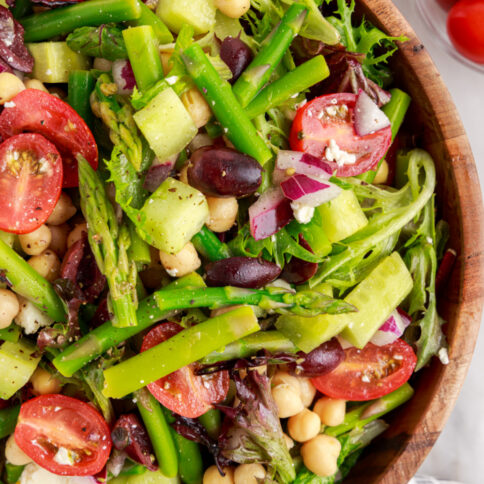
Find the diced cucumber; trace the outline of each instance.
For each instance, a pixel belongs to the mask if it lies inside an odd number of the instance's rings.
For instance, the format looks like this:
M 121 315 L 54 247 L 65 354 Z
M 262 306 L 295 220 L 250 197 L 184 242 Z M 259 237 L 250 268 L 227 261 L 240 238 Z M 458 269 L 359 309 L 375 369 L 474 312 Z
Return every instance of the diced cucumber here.
M 163 22 L 173 31 L 178 33 L 185 23 L 193 27 L 195 34 L 202 34 L 211 30 L 215 24 L 216 9 L 214 4 L 214 0 L 160 0 L 156 12 Z
M 368 221 L 358 201 L 356 196 L 352 190 L 343 190 L 339 196 L 332 200 L 318 207 L 315 211 L 320 214 L 325 233 L 331 243 L 338 242 L 352 235 L 367 225 Z
M 279 317 L 276 323 L 276 328 L 280 331 L 299 348 L 307 353 L 311 351 L 323 343 L 329 340 L 340 333 L 347 324 L 346 320 L 331 319 L 336 317 L 324 314 L 316 316 L 307 317 L 291 314 L 286 314 Z
M 167 160 L 173 155 L 178 153 L 186 147 L 195 136 L 198 131 L 193 121 L 182 102 L 175 92 L 172 88 L 167 88 L 160 92 L 156 97 L 151 100 L 147 106 L 134 114 L 134 118 L 139 128 L 147 140 L 150 146 L 158 158 L 163 161 Z
M 340 333 L 345 339 L 358 348 L 363 348 L 393 311 L 411 291 L 413 283 L 410 273 L 398 253 L 394 253 L 386 258 L 355 288 L 343 299 L 357 308 L 358 312 L 335 315 L 321 315 L 314 317 L 306 317 L 291 315 L 282 315 L 276 323 L 276 327 L 297 346 L 304 351 L 308 352 Z
M 26 44 L 34 59 L 34 67 L 32 73 L 33 77 L 45 83 L 67 83 L 69 78 L 69 72 L 76 70 L 87 70 L 91 67 L 88 57 L 73 51 L 68 47 L 66 42 L 42 42 Z
M 411 275 L 399 254 L 394 252 L 380 263 L 344 300 L 358 308 L 358 313 L 349 313 L 332 317 L 339 317 L 344 316 L 348 323 L 341 336 L 358 348 L 363 348 L 370 340 L 375 333 L 391 314 L 410 292 L 413 286 L 413 281 Z
M 20 339 L 21 331 L 20 327 L 16 324 L 12 323 L 11 325 L 6 328 L 2 329 L 0 329 L 0 341 L 9 341 L 15 343 Z
M 146 235 L 150 238 L 149 243 L 157 248 L 169 253 L 178 253 L 204 225 L 209 215 L 208 205 L 203 194 L 197 190 L 183 183 L 172 178 L 167 178 L 151 196 L 140 211 L 142 223 L 142 228 Z
M 16 343 L 5 341 L 0 348 L 0 367 L 2 371 L 0 378 L 0 399 L 7 399 L 11 397 L 21 388 L 26 384 L 37 367 L 40 357 L 36 347 L 25 339 Z
M 147 471 L 140 475 L 120 476 L 109 481 L 110 484 L 179 484 L 180 480 L 179 477 L 170 478 L 163 475 L 160 470 L 153 472 L 147 470 Z

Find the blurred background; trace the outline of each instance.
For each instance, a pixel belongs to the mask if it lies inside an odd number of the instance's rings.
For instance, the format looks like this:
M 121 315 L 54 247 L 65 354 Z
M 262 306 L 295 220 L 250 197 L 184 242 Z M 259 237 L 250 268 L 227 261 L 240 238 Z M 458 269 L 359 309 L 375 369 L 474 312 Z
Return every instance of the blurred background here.
M 447 13 L 441 6 L 445 0 L 394 0 L 395 4 L 411 24 L 432 57 L 453 98 L 467 132 L 477 165 L 482 186 L 484 186 L 484 65 L 478 66 L 460 57 L 447 39 L 445 23 Z M 466 380 L 456 406 L 442 434 L 418 473 L 448 481 L 456 481 L 463 484 L 483 484 L 484 478 L 484 331 L 481 330 L 473 360 Z

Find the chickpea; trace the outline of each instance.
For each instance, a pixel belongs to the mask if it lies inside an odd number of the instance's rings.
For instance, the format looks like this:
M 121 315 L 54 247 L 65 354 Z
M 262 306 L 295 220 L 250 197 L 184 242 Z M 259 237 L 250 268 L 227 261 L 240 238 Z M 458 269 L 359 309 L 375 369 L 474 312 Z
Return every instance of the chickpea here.
M 321 421 L 319 416 L 315 413 L 305 408 L 302 412 L 289 418 L 288 423 L 288 431 L 291 438 L 299 442 L 305 442 L 318 435 L 321 429 Z
M 249 10 L 250 6 L 250 0 L 215 0 L 215 5 L 222 13 L 228 17 L 233 18 L 239 18 L 243 15 Z
M 59 259 L 53 250 L 47 250 L 40 254 L 32 257 L 28 260 L 28 264 L 38 272 L 39 274 L 50 282 L 51 282 L 58 278 L 59 276 L 61 264 Z
M 222 468 L 226 476 L 222 476 L 219 472 L 216 466 L 210 466 L 205 472 L 203 478 L 203 484 L 234 484 L 234 470 L 232 467 L 228 467 Z
M 0 104 L 2 105 L 6 102 L 8 102 L 20 92 L 25 89 L 24 83 L 15 75 L 11 73 L 7 72 L 2 72 L 0 75 Z
M 283 437 L 286 444 L 288 450 L 291 450 L 294 446 L 295 445 L 293 440 L 285 433 L 283 433 Z
M 169 254 L 160 250 L 160 260 L 167 273 L 172 277 L 181 277 L 190 273 L 198 269 L 201 265 L 201 261 L 195 248 L 191 242 L 188 242 L 178 254 Z
M 234 474 L 234 484 L 257 484 L 265 478 L 266 474 L 265 468 L 260 464 L 254 463 L 252 464 L 244 464 L 240 465 L 235 469 Z
M 389 167 L 388 162 L 384 159 L 379 167 L 375 177 L 373 181 L 374 184 L 384 184 L 387 182 L 389 173 Z
M 211 230 L 215 232 L 224 232 L 230 229 L 234 225 L 238 211 L 238 205 L 236 197 L 224 198 L 207 196 L 206 199 L 208 204 L 210 217 L 206 225 Z
M 328 435 L 320 434 L 302 445 L 301 450 L 301 454 L 304 464 L 310 471 L 319 476 L 323 477 L 327 477 L 335 474 L 338 468 L 337 465 L 337 460 L 341 450 L 341 445 L 338 439 Z
M 107 59 L 103 58 L 95 58 L 93 64 L 93 68 L 104 72 L 109 72 L 111 71 L 113 62 Z
M 295 389 L 294 387 L 286 383 L 282 383 L 272 388 L 272 395 L 278 409 L 279 418 L 287 418 L 297 414 L 305 409 L 300 397 L 300 391 Z
M 84 233 L 88 234 L 87 224 L 86 222 L 82 222 L 84 223 L 76 224 L 73 230 L 68 234 L 67 239 L 67 247 L 69 248 L 75 243 L 82 238 L 82 234 Z
M 16 294 L 8 289 L 0 289 L 0 329 L 6 328 L 10 326 L 13 320 L 19 312 L 20 308 L 19 302 Z
M 63 192 L 62 192 L 58 201 L 53 211 L 47 220 L 47 224 L 56 226 L 64 224 L 68 220 L 77 212 L 77 210 L 69 196 Z
M 172 67 L 172 65 L 170 62 L 170 60 L 172 56 L 172 52 L 160 52 L 160 56 L 162 64 L 164 75 L 168 74 Z
M 316 402 L 314 406 L 313 411 L 318 414 L 323 424 L 329 426 L 334 426 L 341 425 L 344 421 L 346 410 L 346 401 L 339 399 L 333 399 L 329 397 L 322 397 Z
M 15 441 L 14 434 L 11 434 L 6 442 L 5 449 L 5 457 L 8 462 L 13 465 L 21 466 L 29 464 L 33 460 L 25 454 Z
M 53 251 L 61 258 L 63 257 L 67 249 L 67 236 L 70 230 L 70 228 L 67 224 L 63 224 L 58 226 L 49 226 L 51 233 L 52 240 L 48 248 Z
M 53 375 L 47 371 L 39 367 L 35 371 L 31 377 L 30 382 L 32 383 L 33 391 L 36 395 L 53 394 L 60 393 L 62 386 L 60 380 Z
M 309 407 L 312 403 L 316 394 L 316 389 L 309 378 L 303 377 L 298 377 L 299 383 L 301 390 L 301 399 L 305 407 Z
M 24 82 L 25 88 L 30 89 L 35 89 L 43 91 L 48 93 L 49 92 L 45 86 L 40 80 L 34 79 L 25 79 Z
M 51 232 L 47 225 L 42 225 L 32 232 L 25 234 L 19 234 L 19 241 L 22 248 L 25 253 L 32 256 L 41 254 L 45 250 L 49 247 L 52 237 Z
M 231 306 L 226 306 L 218 308 L 211 310 L 210 317 L 213 318 L 222 315 L 226 313 L 242 307 L 244 307 L 244 305 L 233 305 Z
M 272 387 L 282 384 L 287 384 L 293 387 L 297 392 L 301 391 L 300 383 L 298 378 L 292 375 L 285 371 L 279 370 L 273 375 L 271 382 Z
M 192 153 L 198 149 L 201 148 L 205 146 L 209 146 L 213 145 L 213 140 L 208 134 L 202 133 L 198 133 L 195 137 L 190 143 L 188 147 L 189 151 Z
M 197 88 L 192 88 L 185 92 L 181 96 L 181 100 L 191 117 L 195 124 L 198 129 L 206 125 L 212 116 L 212 112 L 208 104 L 200 92 Z

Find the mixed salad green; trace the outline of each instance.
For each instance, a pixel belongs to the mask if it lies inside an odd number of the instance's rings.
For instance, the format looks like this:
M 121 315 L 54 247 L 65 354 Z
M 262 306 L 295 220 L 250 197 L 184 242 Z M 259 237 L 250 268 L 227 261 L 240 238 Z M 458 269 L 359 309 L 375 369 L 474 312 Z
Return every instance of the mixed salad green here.
M 2 483 L 130 483 L 329 484 L 343 481 L 366 446 L 389 427 L 382 417 L 412 398 L 411 377 L 435 356 L 448 363 L 442 317 L 437 313 L 437 295 L 450 272 L 455 253 L 446 247 L 449 229 L 444 221 L 436 222 L 434 162 L 402 127 L 411 100 L 393 77 L 388 61 L 405 37 L 392 38 L 357 15 L 355 1 L 335 0 L 8 0 L 0 8 L 0 290 L 0 437 L 4 442 Z

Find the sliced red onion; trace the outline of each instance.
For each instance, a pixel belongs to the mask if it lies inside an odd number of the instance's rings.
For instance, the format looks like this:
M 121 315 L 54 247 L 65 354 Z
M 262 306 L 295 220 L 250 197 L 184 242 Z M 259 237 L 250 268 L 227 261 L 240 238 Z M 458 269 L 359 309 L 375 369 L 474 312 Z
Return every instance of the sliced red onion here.
M 410 324 L 411 320 L 410 316 L 400 309 L 396 309 L 374 335 L 371 340 L 372 343 L 378 346 L 382 346 L 393 343 L 396 340 L 402 336 L 405 330 Z
M 178 154 L 177 154 L 170 157 L 169 159 L 162 162 L 157 158 L 155 158 L 151 166 L 148 170 L 146 174 L 144 182 L 143 187 L 150 192 L 154 192 L 163 182 L 171 173 L 174 167 L 178 157 Z
M 136 85 L 135 77 L 129 60 L 119 59 L 114 61 L 112 67 L 113 79 L 116 84 L 118 88 L 118 94 L 125 95 L 132 94 L 133 90 Z
M 290 205 L 290 201 L 286 198 L 279 187 L 275 187 L 267 190 L 262 194 L 256 202 L 249 207 L 250 228 L 251 234 L 255 240 L 261 240 L 272 235 L 290 222 L 294 216 Z
M 360 136 L 365 136 L 387 127 L 391 125 L 390 121 L 385 114 L 369 96 L 367 93 L 360 89 L 359 91 L 354 110 L 355 114 L 355 131 Z
M 281 183 L 281 188 L 285 196 L 292 201 L 300 205 L 311 207 L 316 207 L 335 198 L 340 194 L 341 190 L 339 187 L 331 183 L 301 174 L 296 174 Z
M 276 170 L 280 170 L 286 173 L 286 177 L 294 173 L 317 177 L 326 180 L 332 176 L 333 171 L 330 165 L 325 161 L 308 153 L 296 152 L 297 151 L 280 150 L 276 162 Z

